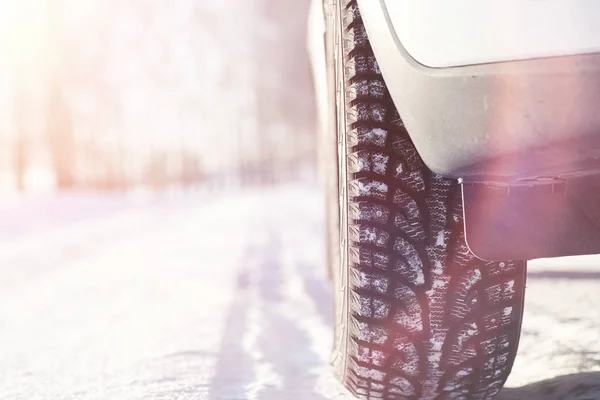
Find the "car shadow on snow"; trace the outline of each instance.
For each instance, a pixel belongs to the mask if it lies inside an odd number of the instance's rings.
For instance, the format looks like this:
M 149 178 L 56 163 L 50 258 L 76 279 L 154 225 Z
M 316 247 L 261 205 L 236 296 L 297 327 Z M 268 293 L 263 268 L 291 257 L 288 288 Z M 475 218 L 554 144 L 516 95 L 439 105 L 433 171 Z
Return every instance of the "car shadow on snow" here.
M 496 400 L 600 400 L 600 372 L 586 372 L 562 376 L 524 386 L 517 388 L 504 388 L 498 396 Z

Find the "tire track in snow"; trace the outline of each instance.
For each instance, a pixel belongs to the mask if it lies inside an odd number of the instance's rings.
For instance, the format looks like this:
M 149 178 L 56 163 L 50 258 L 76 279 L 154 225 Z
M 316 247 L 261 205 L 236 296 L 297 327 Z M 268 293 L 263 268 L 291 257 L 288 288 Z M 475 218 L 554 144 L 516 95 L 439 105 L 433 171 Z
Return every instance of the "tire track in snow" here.
M 260 270 L 261 258 L 259 249 L 257 258 L 251 260 L 252 265 L 250 275 L 250 307 L 245 315 L 247 327 L 242 343 L 245 352 L 253 359 L 254 381 L 244 385 L 246 390 L 246 398 L 249 400 L 256 400 L 266 398 L 265 392 L 274 388 L 281 389 L 282 383 L 282 377 L 278 370 L 277 372 L 274 364 L 268 357 L 261 345 L 261 337 L 269 336 L 270 329 L 275 330 L 279 327 L 272 327 L 266 312 L 268 307 L 267 301 L 260 292 Z
M 265 311 L 265 300 L 260 287 L 261 262 L 264 256 L 266 237 L 264 230 L 260 227 L 258 218 L 249 225 L 253 227 L 252 237 L 243 260 L 244 268 L 239 274 L 237 280 L 237 294 L 229 311 L 215 375 L 211 385 L 211 399 L 262 399 L 264 391 L 271 387 L 281 387 L 281 377 L 260 346 L 260 340 L 268 323 Z
M 269 248 L 264 250 L 266 257 L 261 264 L 261 292 L 263 299 L 270 301 L 266 309 L 269 325 L 265 327 L 264 333 L 277 331 L 277 335 L 263 335 L 260 342 L 265 355 L 269 358 L 278 371 L 282 371 L 282 377 L 281 388 L 270 388 L 264 392 L 264 399 L 296 398 L 301 399 L 306 398 L 317 399 L 321 398 L 310 391 L 315 377 L 313 371 L 314 367 L 324 362 L 311 348 L 310 338 L 301 327 L 300 321 L 291 314 L 288 309 L 289 300 L 287 287 L 289 282 L 285 272 L 284 257 L 287 244 L 281 240 L 281 232 L 269 230 Z M 292 350 L 297 349 L 301 351 Z
M 268 196 L 257 217 L 259 229 L 253 230 L 253 239 L 246 253 L 243 271 L 238 278 L 238 297 L 230 310 L 214 379 L 211 385 L 211 399 L 230 399 L 235 398 L 277 400 L 282 398 L 305 399 L 327 399 L 316 388 L 324 376 L 329 386 L 339 390 L 338 384 L 330 374 L 328 363 L 332 334 L 331 319 L 331 296 L 320 278 L 325 272 L 316 272 L 318 268 L 325 268 L 312 257 L 299 257 L 307 245 L 311 247 L 316 242 L 314 232 L 308 233 L 301 221 L 296 220 L 294 226 L 289 226 L 279 217 L 296 214 L 296 208 L 288 202 L 279 203 L 274 196 Z M 289 231 L 299 230 L 299 235 Z
M 246 399 L 246 394 L 244 389 L 246 385 L 254 380 L 253 369 L 254 360 L 245 352 L 242 341 L 243 334 L 246 330 L 247 324 L 246 314 L 248 313 L 249 289 L 249 281 L 248 270 L 244 269 L 239 274 L 237 278 L 235 299 L 229 309 L 225 324 L 221 346 L 218 352 L 218 361 L 215 367 L 215 374 L 210 384 L 209 399 Z
M 283 306 L 287 315 L 295 321 L 300 329 L 302 329 L 309 340 L 308 347 L 320 361 L 311 370 L 311 390 L 315 393 L 309 398 L 346 399 L 352 398 L 333 376 L 329 363 L 333 338 L 333 298 L 328 285 L 322 236 L 322 229 L 320 215 L 314 211 L 320 209 L 319 197 L 305 196 L 308 192 L 299 189 L 292 197 L 288 191 L 278 193 L 279 197 L 285 195 L 292 200 L 275 199 L 279 203 L 287 204 L 286 208 L 282 208 L 270 214 L 271 226 L 277 226 L 278 232 L 283 241 L 282 268 L 285 284 L 285 297 Z M 301 215 L 304 217 L 289 219 L 290 215 Z

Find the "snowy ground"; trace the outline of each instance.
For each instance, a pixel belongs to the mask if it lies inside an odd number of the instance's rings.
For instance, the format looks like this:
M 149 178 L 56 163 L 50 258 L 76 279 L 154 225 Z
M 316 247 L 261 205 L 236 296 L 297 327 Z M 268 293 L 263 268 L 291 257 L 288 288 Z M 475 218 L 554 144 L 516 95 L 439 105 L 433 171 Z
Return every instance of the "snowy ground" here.
M 257 193 L 183 197 L 177 200 L 138 204 L 101 201 L 97 204 L 69 199 L 55 199 L 54 208 L 45 208 L 33 217 L 47 221 L 19 231 L 12 223 L 0 227 L 0 398 L 8 400 L 119 399 L 344 399 L 346 395 L 330 376 L 327 364 L 332 328 L 332 300 L 323 265 L 322 215 L 317 191 L 313 187 L 297 185 Z M 600 260 L 587 258 L 577 260 L 536 262 L 531 268 L 521 350 L 508 386 L 499 399 L 600 399 Z M 11 215 L 33 215 L 16 206 L 5 205 L 0 210 L 3 219 Z M 544 383 L 537 382 L 558 376 L 564 376 Z

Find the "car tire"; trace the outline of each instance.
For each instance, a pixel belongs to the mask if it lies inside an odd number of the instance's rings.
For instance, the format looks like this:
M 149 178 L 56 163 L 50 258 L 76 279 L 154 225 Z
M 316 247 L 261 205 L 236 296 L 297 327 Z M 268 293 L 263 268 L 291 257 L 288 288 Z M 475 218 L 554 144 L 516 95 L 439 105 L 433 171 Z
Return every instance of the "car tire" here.
M 483 262 L 470 253 L 465 240 L 461 197 L 458 182 L 434 174 L 424 165 L 411 141 L 389 94 L 369 43 L 356 0 L 341 0 L 334 18 L 336 101 L 340 190 L 339 237 L 341 261 L 332 269 L 336 300 L 336 324 L 332 363 L 339 379 L 355 396 L 367 398 L 407 399 L 491 399 L 499 392 L 510 372 L 517 351 L 522 317 L 527 263 L 521 261 Z

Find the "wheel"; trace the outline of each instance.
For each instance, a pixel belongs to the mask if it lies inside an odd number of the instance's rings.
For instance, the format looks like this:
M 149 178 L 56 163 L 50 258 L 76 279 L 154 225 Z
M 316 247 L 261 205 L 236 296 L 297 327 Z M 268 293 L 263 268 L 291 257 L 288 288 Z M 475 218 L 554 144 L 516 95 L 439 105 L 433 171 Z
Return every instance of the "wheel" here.
M 356 396 L 367 398 L 403 399 L 491 399 L 499 392 L 510 372 L 517 351 L 523 308 L 526 268 L 525 261 L 483 262 L 470 253 L 465 242 L 462 217 L 462 203 L 457 182 L 434 174 L 424 165 L 412 143 L 388 92 L 369 43 L 355 0 L 341 0 L 335 17 L 336 59 L 338 152 L 340 189 L 340 245 L 342 249 L 340 267 L 334 269 L 334 284 L 336 288 L 336 328 L 332 362 L 338 378 Z

